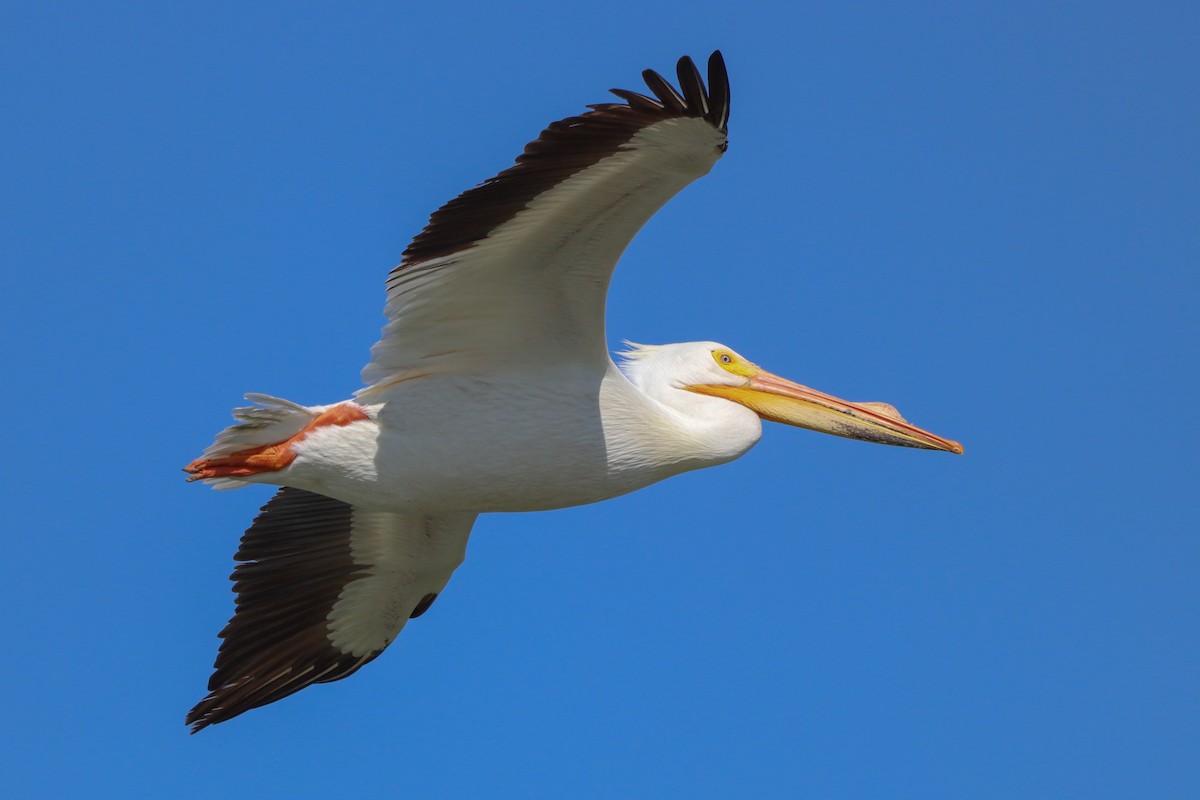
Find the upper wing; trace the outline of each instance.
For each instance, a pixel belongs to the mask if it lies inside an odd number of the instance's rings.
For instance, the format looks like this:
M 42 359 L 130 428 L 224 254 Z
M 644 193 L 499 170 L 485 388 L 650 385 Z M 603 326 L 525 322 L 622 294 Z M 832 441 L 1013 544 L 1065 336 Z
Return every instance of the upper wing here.
M 642 74 L 657 100 L 627 90 L 611 90 L 626 103 L 593 104 L 589 112 L 550 124 L 510 168 L 454 199 L 433 214 L 426 228 L 412 241 L 388 279 L 387 324 L 363 373 L 364 393 L 379 392 L 407 378 L 440 372 L 472 372 L 496 367 L 512 369 L 536 353 L 536 361 L 607 361 L 603 313 L 606 291 L 616 261 L 636 232 L 671 196 L 708 171 L 726 149 L 729 106 L 728 79 L 721 54 L 715 51 L 708 61 L 708 90 L 691 59 L 685 56 L 677 65 L 682 95 L 658 74 L 648 69 Z
M 209 684 L 209 694 L 190 711 L 186 720 L 195 731 L 282 698 L 316 682 L 329 682 L 348 676 L 385 649 L 410 619 L 424 612 L 446 585 L 454 569 L 461 563 L 475 514 L 463 513 L 434 516 L 363 510 L 324 496 L 292 488 L 283 488 L 265 505 L 243 537 L 232 578 L 237 596 L 235 614 L 220 635 L 223 640 Z

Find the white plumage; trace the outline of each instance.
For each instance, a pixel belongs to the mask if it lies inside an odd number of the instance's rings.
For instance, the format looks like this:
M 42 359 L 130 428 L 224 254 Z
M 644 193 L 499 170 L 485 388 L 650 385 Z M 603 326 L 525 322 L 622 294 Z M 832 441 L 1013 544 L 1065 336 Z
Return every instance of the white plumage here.
M 187 468 L 192 478 L 225 487 L 261 482 L 282 487 L 244 536 L 236 570 L 237 612 L 226 629 L 208 694 L 187 717 L 196 730 L 317 683 L 345 677 L 387 647 L 410 617 L 425 612 L 461 561 L 477 513 L 559 508 L 612 498 L 679 473 L 736 459 L 759 441 L 762 418 L 880 443 L 961 452 L 961 446 L 910 425 L 886 404 L 849 403 L 770 374 L 715 341 L 630 348 L 619 368 L 606 351 L 604 300 L 615 263 L 636 232 L 673 194 L 709 171 L 726 149 L 729 89 L 722 59 L 712 55 L 707 90 L 689 58 L 679 61 L 680 93 L 651 70 L 643 74 L 656 99 L 614 89 L 622 100 L 551 125 L 510 168 L 436 211 L 389 278 L 384 332 L 363 372 L 364 385 L 352 401 L 311 408 L 259 394 L 247 396 L 260 406 L 234 412 L 238 422 Z

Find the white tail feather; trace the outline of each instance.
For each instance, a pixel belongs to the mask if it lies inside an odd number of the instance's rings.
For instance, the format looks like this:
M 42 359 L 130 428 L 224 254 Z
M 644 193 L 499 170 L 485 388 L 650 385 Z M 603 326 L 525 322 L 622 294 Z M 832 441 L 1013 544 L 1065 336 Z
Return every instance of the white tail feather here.
M 297 434 L 320 414 L 323 408 L 310 408 L 282 399 L 262 394 L 248 393 L 245 398 L 258 405 L 236 408 L 232 411 L 232 415 L 239 423 L 222 430 L 203 454 L 204 459 L 227 456 L 240 451 L 283 441 Z
M 296 435 L 328 407 L 308 407 L 280 398 L 258 393 L 248 393 L 243 397 L 257 405 L 236 408 L 231 412 L 237 423 L 218 433 L 213 443 L 204 451 L 202 458 L 208 459 L 224 457 L 245 450 L 284 441 Z M 231 478 L 211 478 L 204 481 L 216 489 L 231 489 L 249 485 L 248 481 Z

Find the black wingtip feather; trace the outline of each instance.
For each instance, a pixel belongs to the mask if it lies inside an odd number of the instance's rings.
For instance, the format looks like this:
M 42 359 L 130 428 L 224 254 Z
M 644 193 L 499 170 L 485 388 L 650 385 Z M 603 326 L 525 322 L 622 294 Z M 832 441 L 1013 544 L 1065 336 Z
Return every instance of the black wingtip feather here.
M 664 110 L 663 105 L 658 101 L 634 91 L 615 88 L 609 90 L 610 92 L 626 102 L 629 106 L 635 110 L 650 114 L 661 114 Z
M 727 130 L 730 108 L 730 89 L 728 75 L 724 59 L 720 51 L 716 50 L 710 56 L 708 62 L 708 85 L 710 105 L 709 115 L 705 118 L 721 131 Z
M 707 119 L 709 112 L 708 100 L 700 73 L 691 58 L 685 55 L 680 58 L 677 64 L 677 74 L 680 88 L 686 100 L 689 112 L 695 113 L 699 116 Z
M 647 69 L 642 72 L 643 80 L 655 95 L 662 103 L 667 112 L 674 115 L 686 115 L 687 109 L 687 104 L 685 100 L 673 86 L 657 72 L 651 69 Z

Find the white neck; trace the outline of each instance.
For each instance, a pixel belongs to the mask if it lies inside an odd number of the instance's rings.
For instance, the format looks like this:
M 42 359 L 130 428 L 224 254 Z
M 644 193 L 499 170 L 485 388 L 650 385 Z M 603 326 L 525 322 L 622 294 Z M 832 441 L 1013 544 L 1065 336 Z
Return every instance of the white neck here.
M 753 411 L 736 403 L 716 397 L 702 395 L 655 381 L 640 381 L 636 369 L 628 377 L 614 367 L 605 378 L 601 398 L 601 405 L 610 469 L 651 469 L 662 474 L 656 480 L 686 471 L 728 462 L 747 452 L 761 437 L 761 421 Z

